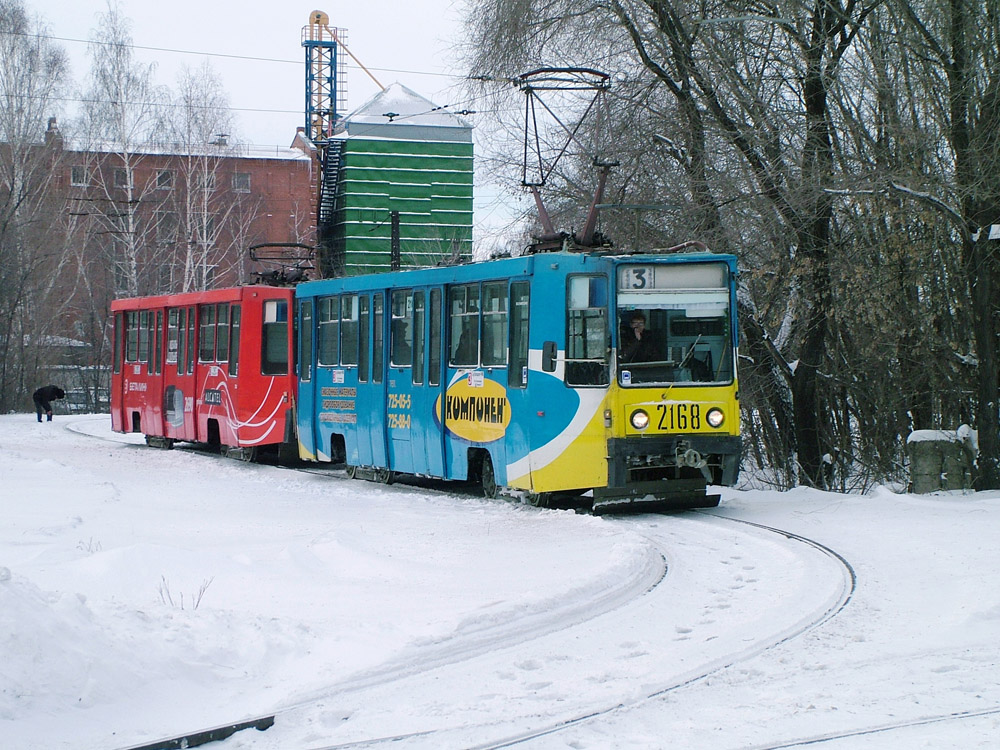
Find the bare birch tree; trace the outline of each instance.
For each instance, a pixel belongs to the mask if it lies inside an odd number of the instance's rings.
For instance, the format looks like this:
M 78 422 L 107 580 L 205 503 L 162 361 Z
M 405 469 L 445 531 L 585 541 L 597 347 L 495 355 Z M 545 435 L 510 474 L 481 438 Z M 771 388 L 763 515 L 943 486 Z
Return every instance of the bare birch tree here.
M 180 155 L 181 172 L 179 176 L 181 241 L 179 265 L 181 291 L 203 290 L 210 287 L 216 262 L 226 254 L 218 245 L 224 225 L 228 224 L 235 207 L 234 202 L 220 200 L 223 192 L 218 184 L 223 158 L 233 152 L 230 142 L 233 124 L 227 97 L 218 77 L 207 62 L 195 70 L 185 68 L 180 75 L 169 127 L 172 142 Z
M 45 126 L 67 79 L 66 55 L 48 40 L 40 23 L 31 23 L 21 2 L 17 0 L 0 0 L 0 411 L 7 411 L 17 406 L 30 391 L 39 352 L 38 345 L 59 310 L 48 310 L 46 293 L 60 276 L 61 245 L 51 240 L 51 217 L 55 207 L 50 188 L 58 158 L 57 140 L 59 136 L 53 121 Z M 48 144 L 41 142 L 47 132 Z
M 154 179 L 138 185 L 137 169 L 143 158 L 143 152 L 162 132 L 164 91 L 153 83 L 154 65 L 143 65 L 134 59 L 130 25 L 118 6 L 109 0 L 108 10 L 102 15 L 90 43 L 91 67 L 79 131 L 85 152 L 91 154 L 90 178 L 99 196 L 90 199 L 89 213 L 95 224 L 95 235 L 108 238 L 107 257 L 116 272 L 116 289 L 126 295 L 150 293 L 157 285 L 150 281 L 143 282 L 139 272 L 144 268 L 155 268 L 160 251 L 155 239 L 158 227 L 141 219 L 139 205 L 157 186 Z

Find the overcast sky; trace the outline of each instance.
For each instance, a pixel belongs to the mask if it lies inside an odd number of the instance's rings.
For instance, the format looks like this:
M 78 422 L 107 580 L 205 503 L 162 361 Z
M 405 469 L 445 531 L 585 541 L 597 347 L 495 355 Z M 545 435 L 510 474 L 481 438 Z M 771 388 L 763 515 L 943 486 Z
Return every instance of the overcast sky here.
M 221 78 L 239 120 L 239 136 L 257 145 L 288 145 L 304 118 L 305 94 L 302 31 L 314 9 L 328 13 L 331 26 L 347 29 L 348 48 L 385 85 L 398 81 L 440 105 L 455 104 L 459 71 L 454 52 L 455 41 L 461 37 L 459 0 L 366 0 L 362 2 L 246 0 L 152 2 L 148 0 L 119 0 L 122 11 L 131 21 L 137 60 L 157 63 L 156 82 L 176 88 L 177 73 L 183 65 L 195 69 L 207 59 Z M 89 60 L 86 43 L 107 5 L 103 0 L 27 0 L 26 7 L 45 21 L 53 38 L 70 53 L 74 79 L 81 84 L 86 78 Z M 354 110 L 379 90 L 376 85 L 353 60 L 348 63 L 348 110 Z
M 454 105 L 455 111 L 477 107 L 461 98 L 462 71 L 457 60 L 456 44 L 462 37 L 462 0 L 365 0 L 358 2 L 279 0 L 167 0 L 119 0 L 123 14 L 130 20 L 136 59 L 157 65 L 156 83 L 176 89 L 178 71 L 184 66 L 196 70 L 207 59 L 221 79 L 237 119 L 235 137 L 260 146 L 288 146 L 305 118 L 305 79 L 302 31 L 314 9 L 328 13 L 331 26 L 346 30 L 349 50 L 385 86 L 399 82 L 441 106 Z M 85 82 L 89 67 L 87 41 L 107 7 L 105 0 L 26 0 L 25 7 L 42 18 L 54 40 L 70 54 L 73 78 L 80 87 Z M 512 197 L 492 183 L 488 175 L 476 173 L 475 212 L 477 247 L 490 237 L 502 237 L 517 210 L 514 206 L 524 197 Z M 353 60 L 348 59 L 348 111 L 358 108 L 380 89 Z M 475 114 L 466 118 L 475 127 L 482 127 Z M 71 114 L 74 103 L 67 102 L 62 115 Z

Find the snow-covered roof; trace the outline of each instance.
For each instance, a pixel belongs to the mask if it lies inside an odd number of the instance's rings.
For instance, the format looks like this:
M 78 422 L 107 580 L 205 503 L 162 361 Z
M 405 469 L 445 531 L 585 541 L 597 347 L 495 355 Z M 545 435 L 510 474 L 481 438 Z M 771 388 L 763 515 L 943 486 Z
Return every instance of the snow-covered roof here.
M 126 150 L 131 154 L 141 155 L 186 156 L 208 156 L 222 158 L 294 160 L 311 160 L 312 156 L 300 149 L 275 145 L 265 146 L 250 144 L 205 145 L 199 149 L 188 144 L 172 143 L 146 143 L 135 145 Z M 68 152 L 97 153 L 119 153 L 123 150 L 119 145 L 110 143 L 93 143 L 86 146 L 67 145 L 64 150 Z
M 31 335 L 24 335 L 24 342 L 26 346 L 36 345 L 40 346 L 61 347 L 90 348 L 91 344 L 83 341 L 61 336 L 48 335 L 38 337 L 36 341 Z
M 471 126 L 469 122 L 408 88 L 397 82 L 378 93 L 345 118 L 344 123 L 349 137 L 359 136 L 416 140 L 458 141 L 471 142 Z

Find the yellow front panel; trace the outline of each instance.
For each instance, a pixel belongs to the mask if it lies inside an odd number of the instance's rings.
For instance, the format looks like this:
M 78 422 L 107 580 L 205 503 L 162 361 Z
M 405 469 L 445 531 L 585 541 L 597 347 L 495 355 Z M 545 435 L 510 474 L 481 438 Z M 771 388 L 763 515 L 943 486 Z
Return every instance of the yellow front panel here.
M 737 386 L 736 382 L 727 386 L 628 388 L 613 387 L 609 396 L 613 416 L 612 435 L 616 437 L 629 437 L 646 435 L 699 434 L 738 435 L 740 431 L 740 419 L 739 404 L 736 398 Z M 631 417 L 639 408 L 647 414 L 649 422 L 645 429 L 638 429 L 633 426 Z M 725 418 L 720 427 L 712 427 L 708 420 L 708 413 L 714 409 L 720 410 Z

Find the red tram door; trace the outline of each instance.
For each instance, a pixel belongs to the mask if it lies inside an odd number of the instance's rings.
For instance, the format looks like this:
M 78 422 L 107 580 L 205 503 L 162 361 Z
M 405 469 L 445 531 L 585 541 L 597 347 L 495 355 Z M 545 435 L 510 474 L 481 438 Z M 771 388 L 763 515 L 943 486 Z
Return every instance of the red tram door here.
M 195 306 L 168 308 L 166 326 L 166 346 L 162 393 L 163 397 L 162 411 L 165 436 L 176 440 L 187 441 L 196 441 L 196 429 L 194 409 L 196 388 L 194 371 L 196 354 L 195 345 Z

